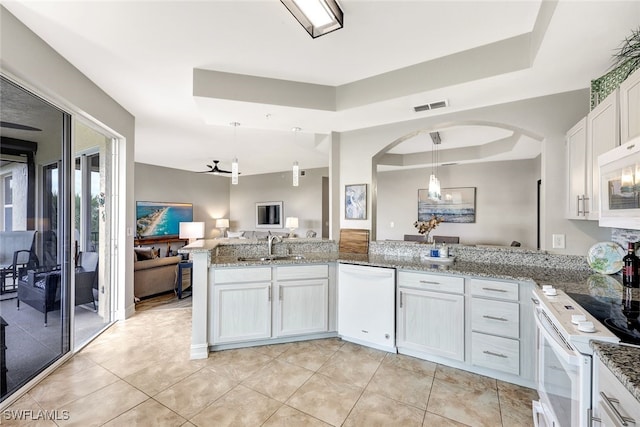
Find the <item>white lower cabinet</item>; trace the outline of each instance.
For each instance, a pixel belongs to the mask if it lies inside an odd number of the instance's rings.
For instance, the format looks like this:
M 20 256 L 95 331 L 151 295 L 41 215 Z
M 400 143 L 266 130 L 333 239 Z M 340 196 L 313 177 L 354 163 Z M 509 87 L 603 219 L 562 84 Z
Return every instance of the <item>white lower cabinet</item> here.
M 214 317 L 214 331 L 213 335 L 214 343 L 223 343 L 264 339 L 271 337 L 271 282 L 261 283 L 229 284 L 214 286 L 214 298 L 215 304 L 213 313 Z
M 278 283 L 277 288 L 278 294 L 277 325 L 276 336 L 287 336 L 326 332 L 328 328 L 328 279 L 309 279 Z
M 399 271 L 398 280 L 397 347 L 445 357 L 460 361 L 464 360 L 465 325 L 464 300 L 464 278 L 437 275 L 422 273 Z M 430 289 L 447 290 L 461 293 L 437 292 Z
M 592 426 L 615 427 L 619 427 L 623 426 L 634 427 L 640 426 L 640 403 L 632 394 L 614 375 L 598 356 L 594 354 L 593 361 L 593 375 L 592 398 L 593 405 L 592 416 Z
M 213 272 L 214 279 L 212 298 L 211 338 L 214 345 L 257 341 L 327 332 L 329 327 L 329 268 L 327 264 L 217 269 Z

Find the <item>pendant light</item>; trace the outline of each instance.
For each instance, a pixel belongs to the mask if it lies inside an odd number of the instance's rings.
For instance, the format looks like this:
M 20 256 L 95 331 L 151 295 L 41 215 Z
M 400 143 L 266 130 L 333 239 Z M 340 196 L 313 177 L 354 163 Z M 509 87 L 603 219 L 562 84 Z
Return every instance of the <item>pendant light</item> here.
M 428 191 L 428 195 L 429 199 L 436 200 L 441 200 L 441 191 L 440 182 L 437 176 L 438 154 L 438 146 L 441 142 L 440 136 L 438 132 L 431 132 L 430 135 L 433 143 L 432 150 L 432 172 L 429 179 Z
M 292 184 L 295 188 L 299 186 L 299 165 L 297 161 L 294 161 L 292 168 Z M 295 127 L 291 129 L 294 133 L 294 146 L 297 146 L 297 133 L 302 130 L 301 129 L 300 127 Z
M 238 159 L 234 157 L 233 161 L 232 162 L 232 171 L 231 180 L 232 185 L 237 185 L 238 183 L 239 168 L 238 163 Z M 236 138 L 237 127 L 241 124 L 238 122 L 232 122 L 231 125 L 234 126 L 234 150 L 236 146 L 237 148 L 237 136 Z

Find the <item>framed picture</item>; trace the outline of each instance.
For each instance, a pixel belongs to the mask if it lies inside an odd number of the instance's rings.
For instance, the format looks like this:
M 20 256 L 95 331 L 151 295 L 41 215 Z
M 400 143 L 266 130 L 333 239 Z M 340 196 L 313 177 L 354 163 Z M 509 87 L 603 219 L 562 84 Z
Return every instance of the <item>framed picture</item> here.
M 357 184 L 353 185 L 345 185 L 345 219 L 365 220 L 367 216 L 367 184 Z
M 256 202 L 256 228 L 283 228 L 283 201 L 274 201 L 272 202 Z
M 476 211 L 476 187 L 459 187 L 455 188 L 443 188 L 441 191 L 441 200 L 435 200 L 428 198 L 428 189 L 418 189 L 418 221 L 428 221 L 433 215 L 443 218 L 442 222 L 453 223 L 475 223 Z

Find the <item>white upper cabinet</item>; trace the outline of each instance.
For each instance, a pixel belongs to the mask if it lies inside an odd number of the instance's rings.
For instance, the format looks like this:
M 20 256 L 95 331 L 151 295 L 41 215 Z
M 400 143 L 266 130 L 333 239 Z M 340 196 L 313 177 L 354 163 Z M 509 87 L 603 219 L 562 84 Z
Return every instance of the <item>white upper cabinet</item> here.
M 622 144 L 630 140 L 634 137 L 640 135 L 640 69 L 638 69 L 621 84 L 619 88 L 620 94 L 620 139 Z
M 587 190 L 590 197 L 587 204 L 588 208 L 587 219 L 598 220 L 600 216 L 600 179 L 598 161 L 598 156 L 620 145 L 620 125 L 618 90 L 615 90 L 588 114 L 587 119 Z
M 566 139 L 567 165 L 567 181 L 568 187 L 567 192 L 568 196 L 566 217 L 569 219 L 586 219 L 585 209 L 587 193 L 586 182 L 587 170 L 586 166 L 587 152 L 587 137 L 586 118 L 584 118 L 567 132 Z
M 566 139 L 567 161 L 567 192 L 568 196 L 566 217 L 570 219 L 599 220 L 600 202 L 598 156 L 618 146 L 620 142 L 620 136 L 619 91 L 616 89 L 585 117 L 567 132 Z

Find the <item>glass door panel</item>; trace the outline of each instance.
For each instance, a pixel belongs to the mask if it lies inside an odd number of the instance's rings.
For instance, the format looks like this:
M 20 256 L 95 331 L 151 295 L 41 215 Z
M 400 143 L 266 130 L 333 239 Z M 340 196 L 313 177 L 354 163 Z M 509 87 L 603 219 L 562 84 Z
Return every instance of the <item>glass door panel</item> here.
M 6 79 L 0 76 L 0 116 L 2 136 L 0 147 L 0 177 L 11 177 L 10 183 L 0 187 L 3 204 L 3 226 L 0 233 L 0 253 L 3 259 L 0 272 L 0 320 L 3 341 L 0 346 L 2 364 L 0 371 L 2 388 L 0 400 L 6 399 L 70 350 L 70 318 L 69 311 L 71 259 L 69 252 L 71 213 L 70 197 L 72 185 L 71 179 L 70 150 L 71 146 L 70 115 Z M 17 262 L 13 263 L 13 255 L 17 253 Z

